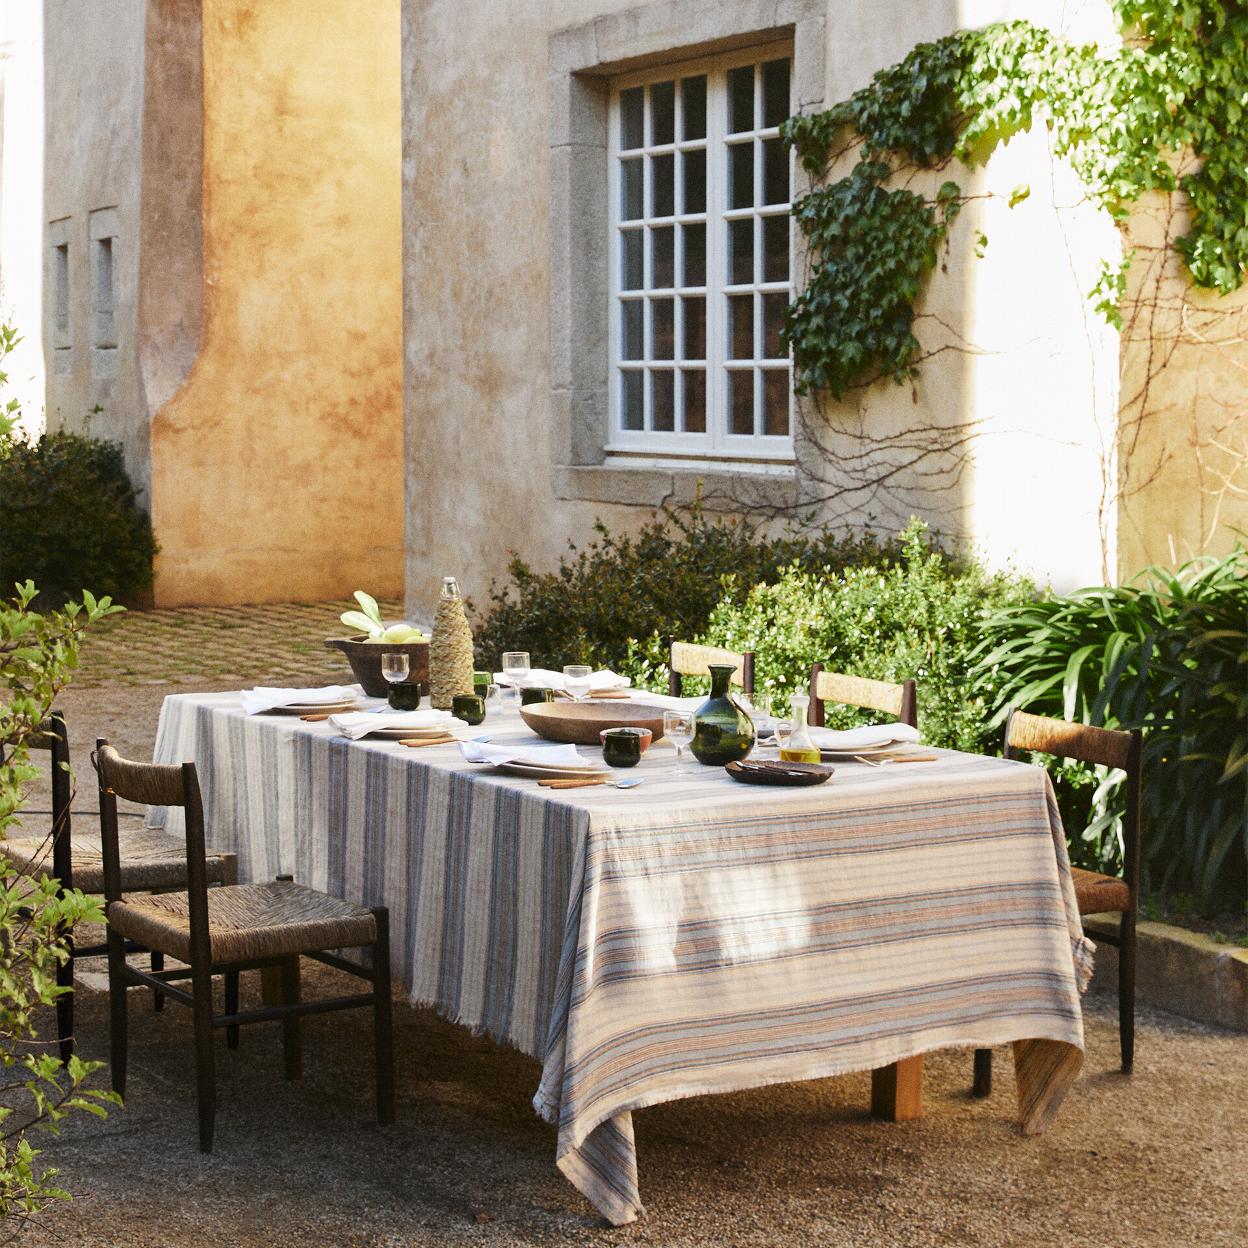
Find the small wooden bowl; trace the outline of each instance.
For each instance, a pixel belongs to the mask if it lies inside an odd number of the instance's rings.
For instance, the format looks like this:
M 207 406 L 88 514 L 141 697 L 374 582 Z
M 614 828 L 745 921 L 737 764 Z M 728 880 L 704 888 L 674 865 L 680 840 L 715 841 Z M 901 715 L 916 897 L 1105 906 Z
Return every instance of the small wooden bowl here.
M 520 714 L 526 724 L 538 735 L 553 742 L 592 745 L 600 745 L 600 732 L 612 727 L 635 727 L 649 729 L 652 740 L 658 741 L 663 735 L 663 708 L 627 701 L 588 701 L 574 703 L 562 699 L 551 703 L 536 703 L 520 707 Z

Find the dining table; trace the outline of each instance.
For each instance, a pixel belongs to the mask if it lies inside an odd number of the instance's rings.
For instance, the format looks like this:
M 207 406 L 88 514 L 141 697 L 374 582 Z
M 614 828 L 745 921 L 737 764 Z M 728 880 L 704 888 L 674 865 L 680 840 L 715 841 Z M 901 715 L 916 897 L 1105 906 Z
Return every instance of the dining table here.
M 830 781 L 804 788 L 739 784 L 721 768 L 691 764 L 681 772 L 670 744 L 658 739 L 626 775 L 641 784 L 554 789 L 466 758 L 457 741 L 415 749 L 389 738 L 348 739 L 330 722 L 274 713 L 246 714 L 239 693 L 178 693 L 164 699 L 155 760 L 197 764 L 210 849 L 237 854 L 240 882 L 286 876 L 355 903 L 389 906 L 393 966 L 411 1001 L 538 1059 L 533 1108 L 556 1128 L 555 1164 L 609 1222 L 621 1226 L 644 1214 L 632 1114 L 646 1106 L 682 1098 L 872 1070 L 874 1109 L 893 1119 L 918 1116 L 923 1053 L 953 1047 L 1013 1046 L 1021 1130 L 1034 1134 L 1050 1124 L 1083 1063 L 1082 995 L 1094 950 L 1081 931 L 1061 820 L 1046 771 L 1022 762 L 924 747 L 931 760 L 906 766 L 837 761 Z M 461 736 L 488 735 L 495 744 L 537 742 L 512 704 Z M 181 811 L 152 809 L 149 821 L 177 831 Z

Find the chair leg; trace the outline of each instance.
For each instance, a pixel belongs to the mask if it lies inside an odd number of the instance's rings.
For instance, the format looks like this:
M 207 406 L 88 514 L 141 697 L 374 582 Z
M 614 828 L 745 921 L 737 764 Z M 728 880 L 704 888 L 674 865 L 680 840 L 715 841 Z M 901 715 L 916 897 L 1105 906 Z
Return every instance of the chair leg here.
M 126 986 L 123 976 L 125 961 L 124 939 L 109 927 L 107 936 L 110 995 L 110 1061 L 112 1090 L 124 1098 L 127 1072 L 127 1009 Z
M 285 1065 L 285 1076 L 288 1081 L 302 1078 L 302 1046 L 301 1019 L 296 1015 L 283 1018 L 283 1045 Z M 281 972 L 282 1004 L 294 1005 L 300 1001 L 300 968 L 298 956 L 282 961 Z
M 1124 1074 L 1131 1074 L 1133 1067 L 1134 1050 L 1135 980 L 1137 943 L 1136 936 L 1136 916 L 1132 913 L 1124 913 L 1121 921 L 1119 941 L 1119 1018 L 1121 1069 Z
M 192 970 L 193 1017 L 195 1048 L 199 1142 L 201 1153 L 212 1152 L 215 1123 L 215 1077 L 212 1016 L 212 981 L 208 968 L 196 967 Z
M 164 957 L 163 953 L 153 950 L 150 955 L 150 965 L 152 973 L 157 973 L 164 970 Z M 165 999 L 164 993 L 153 988 L 153 1009 L 158 1013 L 163 1011 Z
M 385 907 L 373 910 L 377 927 L 377 939 L 372 951 L 373 961 L 374 1015 L 377 1113 L 379 1123 L 384 1126 L 393 1123 L 395 1115 L 391 980 L 388 911 Z
M 992 1091 L 992 1050 L 988 1048 L 979 1048 L 974 1051 L 974 1074 L 972 1095 L 978 1098 L 984 1098 L 990 1096 Z
M 239 971 L 227 971 L 225 975 L 224 1008 L 227 1014 L 237 1013 L 239 1008 Z M 226 1027 L 227 1046 L 231 1049 L 238 1049 L 240 1028 L 237 1024 Z
M 56 978 L 57 986 L 70 990 L 59 995 L 56 1001 L 56 1011 L 60 1058 L 63 1065 L 68 1065 L 74 1050 L 74 947 L 72 930 L 64 935 L 68 955 L 64 963 L 57 967 Z

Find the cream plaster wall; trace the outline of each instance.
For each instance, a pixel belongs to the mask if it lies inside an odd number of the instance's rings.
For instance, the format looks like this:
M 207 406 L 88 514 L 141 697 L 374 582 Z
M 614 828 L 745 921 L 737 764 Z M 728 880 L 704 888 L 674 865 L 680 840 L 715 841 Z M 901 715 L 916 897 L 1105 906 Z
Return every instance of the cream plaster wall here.
M 45 151 L 43 225 L 50 228 L 42 240 L 41 255 L 45 278 L 45 356 L 47 363 L 47 426 L 83 431 L 123 442 L 127 469 L 145 504 L 149 500 L 150 462 L 147 417 L 138 376 L 136 338 L 145 12 L 145 0 L 44 0 Z M 90 213 L 114 208 L 117 233 L 113 246 L 115 351 L 97 351 L 93 329 Z M 52 230 L 69 242 L 70 325 L 67 339 L 52 333 L 53 294 L 50 281 Z
M 310 600 L 366 588 L 377 594 L 398 593 L 402 575 L 402 354 L 400 262 L 399 0 L 377 0 L 364 7 L 342 0 L 203 0 L 203 319 L 200 351 L 181 389 L 152 417 L 153 521 L 162 550 L 157 563 L 157 604 Z
M 16 398 L 21 409 L 21 428 L 31 437 L 44 430 L 46 383 L 43 349 L 43 186 L 44 148 L 43 13 L 41 4 L 0 4 L 0 321 L 16 326 L 23 339 L 2 365 L 8 374 L 5 399 Z

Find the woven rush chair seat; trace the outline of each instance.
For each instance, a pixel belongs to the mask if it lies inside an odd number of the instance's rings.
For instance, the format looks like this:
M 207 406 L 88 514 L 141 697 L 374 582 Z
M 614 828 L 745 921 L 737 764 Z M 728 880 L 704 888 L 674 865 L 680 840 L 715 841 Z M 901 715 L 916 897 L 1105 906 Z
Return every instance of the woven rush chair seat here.
M 372 911 L 286 880 L 259 884 L 235 885 L 210 890 L 207 894 L 210 953 L 213 964 L 227 964 L 295 955 L 310 951 L 368 945 L 377 939 L 376 921 Z M 108 912 L 110 926 L 127 939 L 187 962 L 191 961 L 190 900 L 186 891 L 139 896 L 113 902 Z
M 186 887 L 187 875 L 184 840 L 156 829 L 119 830 L 122 890 L 128 892 Z M 102 836 L 75 831 L 71 847 L 72 886 L 87 893 L 104 892 Z M 5 842 L 5 852 L 19 872 L 27 876 L 54 875 L 54 867 L 47 854 L 47 837 L 13 837 Z M 208 883 L 224 883 L 228 872 L 221 857 L 209 857 L 206 862 Z
M 1125 912 L 1132 906 L 1129 886 L 1121 878 L 1104 875 L 1080 868 L 1071 868 L 1078 908 L 1080 915 L 1104 913 Z

